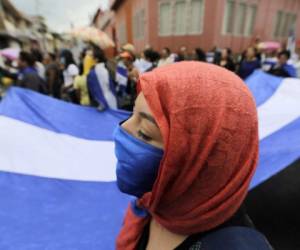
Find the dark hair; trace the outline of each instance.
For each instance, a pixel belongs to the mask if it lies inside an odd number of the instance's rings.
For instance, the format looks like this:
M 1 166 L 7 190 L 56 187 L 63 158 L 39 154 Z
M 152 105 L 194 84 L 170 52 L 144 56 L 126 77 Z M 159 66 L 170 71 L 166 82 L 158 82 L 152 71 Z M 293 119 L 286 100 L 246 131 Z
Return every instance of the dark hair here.
M 53 53 L 49 52 L 47 53 L 53 62 L 54 61 L 56 60 L 56 55 Z
M 232 55 L 232 50 L 229 48 L 225 48 L 229 57 Z
M 143 52 L 146 59 L 153 63 L 154 62 L 158 61 L 160 58 L 160 57 L 159 53 L 151 49 L 145 49 L 147 50 L 143 50 L 145 51 Z
M 35 60 L 33 56 L 31 56 L 33 55 L 29 53 L 24 51 L 21 51 L 19 55 L 19 59 L 22 61 L 27 63 L 29 65 L 27 66 L 33 67 L 35 64 Z
M 107 57 L 106 59 L 105 53 L 101 48 L 94 46 L 93 49 L 93 57 L 99 62 L 101 62 L 106 63 L 107 61 Z
M 288 60 L 290 58 L 291 54 L 289 50 L 284 50 L 278 53 L 278 57 L 281 57 L 279 56 L 285 55 L 287 58 Z
M 164 47 L 163 50 L 166 50 L 169 56 L 171 54 L 171 50 L 167 47 Z
M 35 61 L 42 62 L 43 60 L 43 56 L 41 52 L 37 49 L 32 49 L 31 52 L 32 56 L 34 57 Z
M 63 50 L 61 53 L 60 57 L 65 59 L 65 62 L 64 63 L 66 68 L 69 68 L 67 67 L 71 64 L 75 64 L 76 66 L 75 60 L 74 60 L 72 52 L 69 50 Z
M 206 53 L 200 48 L 196 48 L 195 50 L 198 62 L 199 61 L 206 62 Z

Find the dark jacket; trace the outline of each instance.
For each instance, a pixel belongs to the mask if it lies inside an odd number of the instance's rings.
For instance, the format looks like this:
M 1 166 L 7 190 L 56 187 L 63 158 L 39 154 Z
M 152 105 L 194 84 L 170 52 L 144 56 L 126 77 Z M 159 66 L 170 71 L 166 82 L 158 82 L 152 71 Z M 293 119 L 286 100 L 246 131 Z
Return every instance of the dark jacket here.
M 46 85 L 46 83 L 38 74 L 35 70 L 31 68 L 26 68 L 28 69 L 25 69 L 20 72 L 20 76 L 18 82 L 17 81 L 17 86 L 36 91 L 43 94 L 47 94 L 48 92 Z

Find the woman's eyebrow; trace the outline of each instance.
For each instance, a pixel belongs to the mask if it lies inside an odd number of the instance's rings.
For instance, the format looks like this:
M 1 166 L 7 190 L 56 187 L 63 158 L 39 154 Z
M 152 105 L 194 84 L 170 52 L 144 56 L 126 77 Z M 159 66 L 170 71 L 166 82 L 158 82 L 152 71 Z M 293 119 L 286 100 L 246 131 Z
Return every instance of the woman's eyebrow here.
M 146 119 L 151 122 L 158 127 L 158 126 L 154 118 L 149 114 L 143 112 L 139 112 L 139 114 L 142 118 Z

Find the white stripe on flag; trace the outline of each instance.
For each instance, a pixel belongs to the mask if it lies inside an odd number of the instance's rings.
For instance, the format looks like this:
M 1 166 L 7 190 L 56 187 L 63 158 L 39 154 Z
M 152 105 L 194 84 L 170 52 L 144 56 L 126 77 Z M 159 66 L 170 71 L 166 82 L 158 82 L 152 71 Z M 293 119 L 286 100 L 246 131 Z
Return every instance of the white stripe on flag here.
M 291 78 L 285 78 L 279 87 L 276 91 L 265 103 L 258 107 L 259 130 L 259 134 L 260 140 L 268 136 L 284 127 L 295 120 L 300 117 L 300 80 Z
M 114 143 L 111 141 L 95 141 L 83 139 L 64 134 L 57 133 L 13 119 L 4 116 L 0 116 L 0 170 L 17 173 L 53 178 L 87 181 L 112 181 L 116 180 L 115 172 L 116 160 L 114 154 Z

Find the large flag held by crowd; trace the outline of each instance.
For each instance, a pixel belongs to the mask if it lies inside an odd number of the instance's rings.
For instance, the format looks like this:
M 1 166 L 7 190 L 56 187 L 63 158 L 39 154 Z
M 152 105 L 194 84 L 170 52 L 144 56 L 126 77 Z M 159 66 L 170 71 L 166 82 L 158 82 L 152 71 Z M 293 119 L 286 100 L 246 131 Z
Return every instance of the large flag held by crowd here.
M 109 110 L 100 112 L 92 108 L 79 106 L 67 103 L 27 90 L 12 87 L 0 105 L 0 194 L 1 198 L 0 209 L 0 249 L 20 249 L 24 250 L 47 249 L 70 249 L 75 250 L 114 249 L 114 242 L 121 225 L 123 216 L 130 197 L 120 193 L 116 186 L 114 146 L 112 137 L 115 126 L 128 116 L 128 112 Z M 300 157 L 300 79 L 278 78 L 257 70 L 246 82 L 255 97 L 258 109 L 260 141 L 260 159 L 257 171 L 251 184 L 253 188 L 280 171 Z

